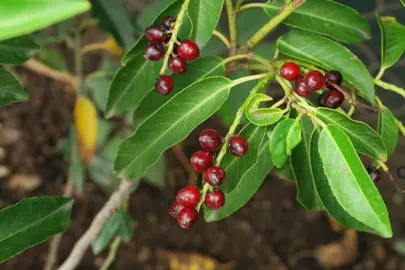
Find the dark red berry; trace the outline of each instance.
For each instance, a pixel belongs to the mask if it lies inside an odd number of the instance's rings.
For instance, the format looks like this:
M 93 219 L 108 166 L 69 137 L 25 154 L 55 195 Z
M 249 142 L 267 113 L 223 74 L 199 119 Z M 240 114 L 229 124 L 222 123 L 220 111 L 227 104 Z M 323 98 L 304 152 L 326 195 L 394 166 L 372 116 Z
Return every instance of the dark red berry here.
M 334 109 L 340 107 L 344 100 L 344 95 L 339 91 L 335 89 L 331 90 L 327 90 L 329 91 L 325 92 L 319 96 L 319 104 L 320 106 L 329 108 Z
M 219 190 L 214 190 L 216 191 L 209 192 L 206 194 L 205 201 L 206 206 L 211 209 L 216 210 L 222 207 L 225 203 L 225 196 L 223 192 Z
M 321 72 L 314 70 L 309 72 L 304 76 L 303 81 L 306 85 L 307 88 L 312 91 L 316 91 L 321 89 L 324 85 L 324 76 Z
M 284 78 L 290 81 L 294 81 L 300 77 L 301 71 L 300 67 L 295 63 L 293 62 L 288 62 L 284 64 L 283 65 L 280 70 L 280 75 Z
M 145 47 L 144 54 L 144 58 L 148 60 L 155 61 L 157 61 L 161 59 L 165 54 L 165 49 L 163 45 L 161 43 L 157 42 L 151 42 Z
M 298 95 L 304 97 L 309 96 L 312 92 L 306 85 L 303 80 L 305 78 L 302 76 L 295 81 L 294 90 Z
M 155 83 L 155 88 L 160 94 L 164 95 L 168 95 L 172 90 L 174 86 L 174 83 L 172 78 L 168 75 L 159 75 Z
M 168 17 L 163 18 L 161 22 L 164 27 L 169 30 L 174 28 L 175 22 L 176 22 L 176 18 L 172 17 L 173 16 L 168 16 Z
M 200 191 L 197 187 L 193 186 L 186 186 L 186 187 L 182 189 L 177 193 L 176 197 L 176 201 L 186 207 L 193 207 L 199 203 L 200 199 Z
M 145 29 L 144 34 L 147 39 L 151 41 L 157 41 L 161 42 L 165 41 L 166 37 L 166 30 L 163 26 L 157 25 L 153 25 Z
M 183 205 L 177 202 L 174 202 L 169 209 L 169 211 L 168 211 L 170 215 L 174 218 L 176 218 L 179 213 L 184 207 Z
M 399 167 L 397 170 L 397 174 L 399 178 L 404 179 L 405 179 L 405 167 Z
M 367 167 L 367 172 L 368 172 L 370 177 L 374 183 L 376 183 L 380 180 L 381 176 L 381 171 L 374 167 L 369 167 L 368 169 Z
M 208 151 L 215 151 L 221 146 L 222 142 L 222 138 L 218 132 L 219 131 L 217 131 L 213 129 L 206 129 L 200 134 L 199 138 L 199 142 L 202 148 Z
M 330 71 L 328 71 L 325 75 L 325 84 L 328 88 L 333 89 L 335 88 L 329 84 L 332 83 L 333 83 L 337 85 L 341 85 L 342 81 L 343 83 L 343 78 L 342 74 L 338 71 L 334 70 Z
M 248 143 L 246 139 L 244 137 L 240 136 L 232 136 L 229 140 L 229 151 L 230 151 L 232 155 L 240 157 L 244 155 L 245 155 L 248 150 Z
M 190 40 L 183 40 L 181 43 L 181 44 L 178 49 L 178 53 L 183 59 L 188 60 L 194 60 L 198 58 L 200 54 L 199 48 L 197 44 L 194 41 Z
M 198 151 L 191 156 L 191 163 L 194 169 L 198 172 L 204 172 L 206 169 L 212 165 L 212 162 L 213 158 L 211 154 L 205 151 Z
M 179 56 L 172 58 L 169 61 L 169 66 L 172 71 L 177 74 L 182 74 L 186 72 L 187 70 L 187 63 L 184 59 Z
M 225 173 L 224 169 L 218 166 L 212 166 L 210 167 L 204 171 L 204 178 L 206 182 L 212 186 L 217 187 L 221 185 L 224 181 L 226 177 L 226 173 Z
M 193 208 L 189 208 L 185 207 L 178 213 L 177 218 L 178 223 L 182 229 L 187 229 L 191 228 L 193 224 L 197 221 L 198 216 L 198 212 Z

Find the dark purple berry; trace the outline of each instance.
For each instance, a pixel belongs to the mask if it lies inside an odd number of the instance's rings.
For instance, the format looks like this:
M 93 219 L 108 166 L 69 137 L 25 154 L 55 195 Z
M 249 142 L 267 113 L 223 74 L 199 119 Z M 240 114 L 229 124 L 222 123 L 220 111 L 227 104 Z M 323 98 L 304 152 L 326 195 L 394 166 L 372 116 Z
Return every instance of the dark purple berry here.
M 186 72 L 187 70 L 187 63 L 184 59 L 179 56 L 172 58 L 169 61 L 169 66 L 172 71 L 177 74 L 182 74 Z
M 187 186 L 179 191 L 176 196 L 176 201 L 186 207 L 193 207 L 197 205 L 199 203 L 200 199 L 200 191 L 197 187 L 193 186 L 189 185 L 191 186 Z
M 381 171 L 374 167 L 369 167 L 368 169 L 367 167 L 367 172 L 368 172 L 371 179 L 374 183 L 376 183 L 380 180 L 381 176 Z
M 156 41 L 161 42 L 165 41 L 166 37 L 166 30 L 163 26 L 157 25 L 153 25 L 145 29 L 144 34 L 147 39 L 151 41 Z
M 335 89 L 331 90 L 329 90 L 320 95 L 318 101 L 320 106 L 329 108 L 334 109 L 335 109 L 341 106 L 344 100 L 344 95 L 339 91 Z
M 283 65 L 280 70 L 280 75 L 284 78 L 290 81 L 294 81 L 300 77 L 301 71 L 300 67 L 295 63 L 293 62 L 288 62 L 284 64 Z
M 209 192 L 206 194 L 205 201 L 206 206 L 211 209 L 216 210 L 222 207 L 225 203 L 225 196 L 223 192 L 219 190 L 214 190 L 216 191 Z
M 198 216 L 198 212 L 193 208 L 189 208 L 185 207 L 178 213 L 177 218 L 178 223 L 182 229 L 187 229 L 191 228 L 193 224 L 197 221 Z
M 248 150 L 248 143 L 246 139 L 244 137 L 240 136 L 232 136 L 229 140 L 229 151 L 230 151 L 232 155 L 239 157 L 245 155 Z
M 144 54 L 144 58 L 148 60 L 155 61 L 157 61 L 161 59 L 165 54 L 165 49 L 163 45 L 161 43 L 157 42 L 151 42 L 145 47 Z
M 198 58 L 200 54 L 199 48 L 197 44 L 194 41 L 190 40 L 183 40 L 177 51 L 178 51 L 179 56 L 186 60 L 194 60 Z
M 169 211 L 168 211 L 170 215 L 174 218 L 176 218 L 179 213 L 184 207 L 183 205 L 177 202 L 174 202 L 169 209 Z
M 168 30 L 173 29 L 176 21 L 176 18 L 172 17 L 173 16 L 169 16 L 167 17 L 163 18 L 161 22 L 164 27 Z
M 218 132 L 219 131 L 217 131 L 213 129 L 206 129 L 200 134 L 199 138 L 199 142 L 202 148 L 208 151 L 215 151 L 221 146 L 222 142 L 222 138 Z
M 325 85 L 330 89 L 334 89 L 334 87 L 329 83 L 333 83 L 339 86 L 343 82 L 343 78 L 342 74 L 338 71 L 334 70 L 330 71 L 328 71 L 325 75 Z
M 397 174 L 399 178 L 404 179 L 405 179 L 405 167 L 399 167 L 397 170 Z
M 198 151 L 191 156 L 191 163 L 194 169 L 198 172 L 203 172 L 209 167 L 213 164 L 212 163 L 213 158 L 211 154 L 205 151 Z
M 157 79 L 155 83 L 155 88 L 160 94 L 164 95 L 168 95 L 172 90 L 174 86 L 174 83 L 172 78 L 168 75 L 160 75 Z
M 316 91 L 321 89 L 324 85 L 324 75 L 320 72 L 316 70 L 314 70 L 309 72 L 304 76 L 303 81 L 308 89 L 312 91 Z
M 305 78 L 302 76 L 295 81 L 294 90 L 298 95 L 304 97 L 309 96 L 312 92 L 306 85 L 303 80 Z
M 210 167 L 204 171 L 204 178 L 206 182 L 212 186 L 217 187 L 221 185 L 224 181 L 226 177 L 226 173 L 225 173 L 224 169 L 218 166 L 212 166 Z

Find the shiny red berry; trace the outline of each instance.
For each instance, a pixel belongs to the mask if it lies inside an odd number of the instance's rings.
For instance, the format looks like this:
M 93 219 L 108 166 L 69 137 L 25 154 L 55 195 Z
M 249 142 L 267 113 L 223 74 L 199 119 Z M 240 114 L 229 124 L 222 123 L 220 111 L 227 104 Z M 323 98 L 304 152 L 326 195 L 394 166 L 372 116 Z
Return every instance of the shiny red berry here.
M 145 29 L 144 34 L 147 39 L 151 41 L 157 41 L 161 42 L 165 41 L 166 37 L 166 30 L 163 26 L 157 25 L 153 25 Z
M 168 75 L 159 75 L 155 83 L 155 88 L 160 94 L 164 95 L 168 95 L 172 90 L 174 86 L 174 83 L 172 78 Z
M 200 134 L 199 138 L 199 142 L 202 148 L 208 151 L 216 151 L 221 146 L 222 142 L 222 138 L 218 132 L 219 131 L 217 131 L 213 129 L 206 129 Z
M 164 27 L 169 30 L 174 28 L 175 22 L 176 22 L 176 18 L 172 17 L 173 16 L 168 16 L 168 17 L 163 18 L 161 22 Z
M 211 209 L 216 210 L 222 207 L 225 203 L 225 196 L 223 192 L 219 190 L 214 190 L 216 191 L 209 192 L 206 194 L 205 201 L 206 206 Z
M 339 91 L 335 89 L 331 90 L 329 90 L 319 96 L 319 105 L 323 107 L 332 108 L 330 109 L 335 109 L 341 106 L 344 100 L 344 95 Z
M 283 65 L 280 70 L 280 75 L 284 78 L 290 81 L 294 81 L 300 77 L 301 71 L 300 67 L 295 63 L 293 62 L 288 62 L 284 64 Z
M 191 163 L 194 169 L 198 172 L 204 172 L 206 169 L 212 165 L 212 162 L 213 158 L 211 154 L 205 151 L 198 151 L 191 156 Z
M 369 167 L 368 169 L 367 167 L 367 172 L 368 172 L 371 179 L 374 183 L 376 183 L 380 180 L 381 176 L 381 171 L 378 169 L 374 167 Z
M 187 63 L 184 59 L 179 56 L 172 58 L 169 61 L 169 66 L 172 71 L 177 74 L 182 74 L 186 72 L 187 70 Z
M 303 79 L 305 78 L 302 76 L 295 81 L 294 90 L 298 95 L 304 97 L 308 96 L 312 93 L 312 89 L 311 91 L 304 82 Z
M 306 85 L 309 90 L 314 91 L 320 90 L 324 85 L 325 82 L 324 75 L 320 72 L 316 70 L 314 70 L 309 72 L 304 76 L 303 81 Z
M 169 211 L 168 211 L 170 215 L 174 218 L 176 218 L 178 214 L 184 207 L 183 205 L 177 202 L 174 202 L 169 209 Z
M 165 49 L 163 45 L 161 43 L 157 42 L 151 42 L 145 47 L 144 52 L 144 58 L 148 60 L 155 61 L 157 61 L 161 59 L 165 54 Z
M 194 41 L 190 40 L 183 40 L 177 51 L 178 51 L 179 56 L 186 60 L 194 60 L 198 58 L 200 54 L 199 48 L 197 44 Z
M 178 213 L 177 218 L 178 223 L 182 229 L 187 229 L 191 228 L 193 224 L 197 221 L 198 216 L 198 212 L 193 208 L 189 208 L 185 207 Z
M 245 155 L 248 150 L 248 143 L 246 139 L 244 137 L 240 136 L 232 136 L 229 140 L 229 151 L 230 151 L 232 155 L 239 157 Z
M 333 89 L 335 88 L 329 83 L 333 83 L 337 85 L 341 85 L 342 81 L 343 83 L 343 78 L 342 74 L 338 71 L 334 70 L 330 71 L 328 71 L 325 75 L 325 84 L 328 88 Z
M 193 207 L 197 205 L 199 203 L 200 199 L 200 191 L 197 187 L 193 186 L 189 185 L 191 186 L 187 186 L 179 191 L 176 196 L 176 201 L 186 207 Z
M 210 167 L 204 171 L 204 178 L 206 182 L 212 186 L 217 187 L 221 185 L 224 181 L 226 177 L 226 173 L 225 173 L 224 169 L 218 166 L 212 166 Z

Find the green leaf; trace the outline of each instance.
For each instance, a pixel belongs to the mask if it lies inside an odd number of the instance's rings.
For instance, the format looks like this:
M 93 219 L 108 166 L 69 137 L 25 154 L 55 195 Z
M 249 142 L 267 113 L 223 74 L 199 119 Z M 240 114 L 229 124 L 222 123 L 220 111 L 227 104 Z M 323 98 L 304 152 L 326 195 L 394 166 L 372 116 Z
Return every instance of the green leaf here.
M 382 69 L 386 69 L 390 67 L 396 63 L 401 57 L 405 50 L 405 26 L 396 21 L 396 17 L 381 17 L 377 13 L 377 21 L 379 25 L 381 32 L 381 61 Z
M 114 175 L 113 174 L 113 161 L 108 160 L 100 156 L 95 156 L 92 161 L 90 168 L 89 166 L 89 171 L 91 178 L 92 181 L 96 183 L 96 184 L 104 187 L 108 190 L 112 192 L 113 192 L 116 187 L 118 186 L 121 181 L 121 179 L 120 179 Z
M 277 42 L 277 47 L 282 54 L 308 62 L 312 63 L 328 70 L 337 70 L 342 73 L 345 81 L 350 83 L 358 89 L 360 95 L 364 97 L 372 104 L 374 104 L 375 91 L 372 77 L 362 62 L 350 50 L 338 43 L 329 39 L 318 35 L 296 30 L 293 30 L 279 38 Z
M 175 95 L 193 83 L 201 80 L 207 77 L 224 75 L 225 69 L 222 59 L 218 57 L 204 57 L 192 62 L 188 66 L 188 70 L 187 75 L 178 75 L 176 74 L 172 75 L 174 82 L 174 87 L 170 95 L 164 96 L 160 94 L 152 87 L 148 93 L 145 97 L 141 102 L 139 106 L 135 111 L 133 119 L 133 124 L 139 124 L 145 120 L 170 99 Z
M 404 6 L 405 6 L 405 0 L 400 0 Z
M 166 165 L 166 161 L 164 155 L 162 155 L 158 162 L 153 165 L 153 166 L 149 167 L 145 173 L 144 177 L 146 182 L 159 188 L 163 189 L 165 185 Z
M 21 0 L 17 1 L 13 0 L 2 0 L 0 3 L 0 40 L 8 39 L 26 34 L 46 27 L 52 24 L 74 16 L 90 9 L 90 3 L 85 0 L 58 0 L 56 4 L 54 1 L 43 1 Z
M 272 98 L 264 94 L 259 93 L 254 95 L 247 100 L 246 111 L 246 115 L 250 122 L 256 125 L 265 126 L 273 124 L 280 120 L 284 113 L 282 109 L 276 108 L 263 108 L 259 109 L 260 102 L 273 100 Z
M 232 190 L 236 188 L 243 175 L 257 162 L 259 148 L 266 134 L 266 128 L 249 124 L 242 129 L 239 135 L 244 137 L 248 142 L 249 147 L 248 151 L 244 156 L 240 157 L 236 157 L 229 153 L 225 155 L 221 163 L 221 167 L 225 170 L 227 176 L 226 180 L 221 187 L 221 190 L 227 193 L 231 192 Z
M 137 41 L 135 45 L 125 54 L 121 60 L 122 64 L 126 64 L 132 60 L 135 57 L 143 53 L 145 47 L 149 42 L 147 38 L 142 35 Z M 183 1 L 175 1 L 168 6 L 156 17 L 150 25 L 155 24 L 160 24 L 161 20 L 166 17 L 169 16 L 177 17 L 182 5 Z M 185 39 L 189 37 L 192 31 L 192 23 L 190 18 L 188 15 L 184 17 L 183 23 L 180 29 L 178 37 L 181 39 Z
M 114 160 L 117 155 L 119 146 L 122 141 L 121 137 L 115 136 L 111 138 L 106 146 L 103 150 L 101 154 L 104 158 L 110 161 L 114 161 Z
M 25 199 L 14 205 L 1 210 L 0 213 L 0 263 L 14 256 L 35 245 L 45 241 L 52 236 L 62 232 L 66 230 L 69 223 L 72 199 L 60 197 L 40 197 Z
M 91 93 L 92 98 L 97 106 L 100 110 L 104 111 L 106 107 L 108 99 L 109 90 L 112 79 L 105 76 L 99 76 L 85 80 L 85 87 L 89 89 Z
M 158 161 L 161 154 L 167 149 L 187 137 L 194 128 L 217 111 L 226 99 L 230 90 L 231 81 L 223 77 L 210 77 L 195 83 L 186 88 L 174 96 L 161 107 L 138 127 L 133 135 L 121 143 L 114 167 L 118 175 L 129 178 L 134 179 L 142 177 L 147 169 Z
M 366 19 L 359 14 L 355 9 L 333 1 L 317 0 L 311 0 L 305 2 L 283 21 L 283 23 L 298 29 L 304 30 L 331 37 L 339 41 L 350 43 L 356 43 L 371 38 L 371 34 L 370 27 Z M 278 13 L 284 5 L 283 1 L 268 1 L 267 5 L 264 9 L 269 16 L 272 17 Z
M 338 127 L 334 125 L 328 125 L 322 132 L 319 138 L 318 145 L 318 153 L 321 160 L 326 179 L 323 177 L 316 177 L 318 192 L 327 211 L 340 223 L 344 226 L 353 228 L 357 230 L 375 233 L 385 238 L 392 237 L 392 231 L 386 207 L 382 198 L 369 176 L 355 150 L 348 136 Z M 312 161 L 315 170 L 319 170 L 315 161 L 317 160 L 315 156 Z M 316 141 L 314 147 L 313 152 L 316 152 Z
M 124 243 L 128 243 L 132 238 L 134 235 L 134 230 L 132 226 L 132 220 L 130 216 L 125 212 L 121 221 L 120 228 L 119 226 L 118 233 Z
M 18 37 L 1 41 L 0 44 L 0 63 L 3 64 L 22 65 L 26 61 L 38 53 L 39 53 L 40 49 L 39 45 L 34 42 L 30 37 L 26 36 Z
M 109 244 L 113 238 L 114 236 L 118 231 L 122 223 L 125 218 L 125 214 L 126 214 L 122 209 L 118 209 L 116 213 L 109 217 L 103 228 L 101 232 L 97 237 L 92 243 L 92 250 L 94 255 L 97 255 L 101 253 Z
M 265 178 L 270 172 L 273 167 L 270 153 L 268 150 L 268 145 L 269 141 L 266 135 L 260 146 L 257 161 L 240 179 L 236 187 L 230 192 L 225 194 L 225 205 L 220 209 L 214 211 L 204 206 L 204 219 L 209 222 L 221 220 L 235 212 L 246 204 L 253 196 L 257 191 L 263 182 Z
M 39 60 L 46 65 L 54 69 L 61 71 L 67 72 L 68 68 L 65 56 L 60 52 L 56 50 L 52 49 L 45 49 L 44 51 L 43 49 L 39 55 Z
M 123 45 L 124 49 L 129 49 L 133 45 L 135 34 L 135 30 L 129 17 L 126 11 L 120 4 L 118 1 L 104 0 L 91 0 L 92 6 L 92 12 L 94 17 L 98 18 L 100 27 L 104 30 L 112 34 L 119 44 Z
M 219 0 L 215 1 L 209 0 L 191 0 L 189 4 L 188 11 L 193 24 L 193 29 L 191 37 L 195 42 L 199 45 L 200 49 L 207 43 L 216 27 L 220 17 L 224 0 Z
M 352 142 L 357 151 L 362 154 L 366 155 L 378 160 L 385 161 L 387 160 L 387 151 L 383 141 L 379 135 L 369 126 L 363 122 L 353 120 L 344 114 L 335 110 L 326 108 L 317 108 L 316 112 L 316 116 L 320 118 L 324 122 L 327 124 L 335 124 L 347 134 Z
M 292 150 L 300 143 L 301 139 L 301 127 L 300 123 L 292 119 L 286 119 L 279 122 L 276 126 L 271 134 L 269 146 L 270 151 L 272 155 L 272 161 L 274 165 L 278 168 L 283 167 L 291 153 Z
M 265 24 L 270 20 L 266 14 L 263 9 L 247 9 L 236 16 L 236 27 L 238 31 L 238 43 L 241 44 L 244 42 L 259 30 Z
M 12 74 L 5 70 L 1 69 L 0 70 L 0 107 L 4 107 L 2 106 L 15 102 L 20 102 L 27 101 L 29 96 L 24 90 L 17 80 L 14 78 Z
M 113 128 L 113 125 L 111 121 L 107 121 L 100 117 L 98 117 L 98 125 L 96 141 L 97 148 L 105 144 Z
M 153 22 L 157 14 L 161 13 L 168 5 L 176 1 L 172 0 L 159 0 L 161 1 L 156 1 L 145 6 L 146 7 L 141 10 L 143 11 L 139 13 L 136 18 L 137 24 L 143 29 L 153 24 Z
M 396 123 L 395 118 L 392 113 L 387 107 L 383 107 L 384 112 L 380 112 L 379 114 L 378 121 L 378 132 L 380 135 L 386 147 L 388 156 L 392 154 L 396 147 L 398 142 L 398 134 L 399 136 L 398 128 Z
M 279 169 L 275 168 L 275 172 L 278 177 L 283 180 L 294 182 L 296 182 L 296 181 L 293 170 L 291 164 L 290 160 L 287 160 L 287 162 L 283 167 Z
M 307 210 L 323 210 L 323 205 L 320 199 L 315 186 L 315 181 L 311 166 L 311 158 L 310 156 L 311 146 L 310 146 L 312 134 L 314 133 L 314 129 L 313 125 L 311 121 L 306 115 L 301 118 L 301 124 L 303 128 L 303 140 L 294 148 L 290 157 L 291 166 L 293 171 L 294 177 L 296 181 L 298 190 L 297 199 Z
M 162 61 L 148 61 L 144 59 L 143 55 L 139 55 L 133 59 L 123 67 L 118 70 L 111 83 L 105 114 L 107 118 L 132 108 L 136 108 L 144 97 L 150 92 L 159 73 L 160 68 L 162 64 Z

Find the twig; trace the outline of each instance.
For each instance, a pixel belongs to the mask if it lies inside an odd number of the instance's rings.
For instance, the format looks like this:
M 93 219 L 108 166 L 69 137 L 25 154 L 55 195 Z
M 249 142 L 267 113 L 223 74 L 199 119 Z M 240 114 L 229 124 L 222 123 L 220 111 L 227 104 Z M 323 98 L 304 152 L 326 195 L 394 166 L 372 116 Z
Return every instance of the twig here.
M 402 88 L 392 84 L 376 79 L 374 79 L 374 84 L 375 84 L 386 90 L 392 91 L 400 95 L 405 98 L 405 89 Z
M 180 162 L 182 164 L 183 168 L 187 170 L 189 175 L 189 183 L 195 185 L 197 182 L 197 175 L 195 171 L 191 165 L 190 161 L 186 155 L 185 154 L 180 144 L 176 144 L 171 148 L 173 152 L 176 156 L 177 158 Z
M 229 40 L 220 32 L 216 30 L 214 30 L 213 33 L 213 35 L 220 39 L 226 46 L 229 50 L 231 47 Z
M 117 235 L 111 244 L 110 247 L 109 253 L 107 257 L 100 268 L 100 270 L 108 270 L 111 265 L 115 259 L 116 255 L 117 252 L 121 242 L 121 237 Z
M 228 16 L 228 20 L 230 37 L 230 45 L 231 49 L 230 51 L 230 55 L 234 55 L 236 53 L 237 41 L 237 37 L 236 20 L 235 9 L 234 11 L 232 0 L 225 0 L 225 3 Z
M 130 188 L 133 186 L 134 182 L 128 179 L 124 179 L 120 184 L 118 188 L 112 195 L 102 209 L 97 214 L 88 230 L 87 230 L 77 242 L 74 247 L 69 256 L 65 261 L 59 268 L 58 270 L 72 270 L 76 268 L 80 262 L 88 248 L 100 232 L 108 219 L 116 210 L 119 207 L 129 194 Z

